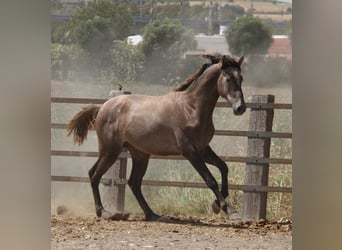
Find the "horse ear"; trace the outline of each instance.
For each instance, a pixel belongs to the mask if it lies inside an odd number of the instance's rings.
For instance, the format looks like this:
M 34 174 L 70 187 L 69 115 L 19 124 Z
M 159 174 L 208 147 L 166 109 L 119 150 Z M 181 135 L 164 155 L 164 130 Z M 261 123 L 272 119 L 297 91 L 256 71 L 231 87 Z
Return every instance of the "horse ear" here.
M 242 55 L 238 62 L 238 63 L 240 67 L 244 59 L 244 55 L 243 57 Z
M 225 55 L 224 54 L 221 58 L 221 59 L 218 64 L 219 64 L 219 66 L 222 70 L 224 68 L 227 61 L 227 56 Z

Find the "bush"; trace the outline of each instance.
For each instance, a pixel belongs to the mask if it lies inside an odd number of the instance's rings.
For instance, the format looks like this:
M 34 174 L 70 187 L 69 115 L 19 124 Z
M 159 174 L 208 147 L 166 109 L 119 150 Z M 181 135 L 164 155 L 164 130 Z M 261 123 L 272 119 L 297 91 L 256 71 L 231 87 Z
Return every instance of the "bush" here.
M 113 83 L 118 83 L 123 84 L 130 83 L 136 81 L 138 76 L 139 76 L 143 69 L 144 60 L 144 56 L 141 50 L 140 46 L 129 45 L 126 41 L 114 41 L 112 48 L 110 51 L 111 60 L 110 65 L 107 69 L 103 70 L 102 75 L 103 80 L 108 80 Z
M 292 83 L 292 61 L 286 58 L 277 57 L 275 58 L 267 58 L 263 56 L 249 56 L 247 64 L 247 71 L 245 74 L 245 80 L 248 84 L 252 86 L 263 87 L 274 87 L 285 84 L 287 85 Z
M 145 26 L 143 32 L 143 36 L 144 38 L 141 47 L 146 59 L 144 67 L 145 73 L 145 79 L 146 81 L 159 83 L 164 82 L 164 84 L 174 84 L 175 80 L 180 77 L 179 70 L 180 72 L 183 55 L 187 50 L 195 49 L 196 45 L 196 41 L 192 32 L 186 28 L 178 20 L 164 19 L 152 22 Z
M 72 44 L 73 45 L 65 45 L 57 43 L 53 43 L 51 50 L 51 75 L 52 79 L 61 80 L 65 80 L 70 78 L 70 72 L 76 72 L 85 71 L 89 66 L 89 60 L 90 62 L 89 54 L 83 49 L 80 46 Z
M 228 31 L 225 35 L 227 41 L 231 52 L 235 55 L 243 55 L 245 56 L 257 54 L 265 54 L 270 46 L 272 42 L 272 33 L 270 27 L 265 25 L 261 20 L 261 19 L 250 14 L 244 16 L 237 19 L 230 27 Z
M 134 22 L 127 5 L 120 3 L 113 3 L 107 0 L 99 0 L 84 7 L 78 8 L 76 12 L 62 25 L 54 29 L 52 35 L 52 41 L 64 44 L 76 44 L 91 54 L 90 58 L 93 70 L 95 70 L 97 74 L 109 66 L 111 59 L 108 55 L 114 40 L 120 40 L 126 38 L 130 32 L 129 28 Z

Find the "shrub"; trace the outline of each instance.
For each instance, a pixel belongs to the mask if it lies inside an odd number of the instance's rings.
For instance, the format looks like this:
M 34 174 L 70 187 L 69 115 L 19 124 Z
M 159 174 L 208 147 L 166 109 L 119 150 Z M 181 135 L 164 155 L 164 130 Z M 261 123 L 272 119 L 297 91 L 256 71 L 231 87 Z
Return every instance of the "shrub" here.
M 152 22 L 145 26 L 143 33 L 144 38 L 141 47 L 146 59 L 144 67 L 145 67 L 145 81 L 154 82 L 158 83 L 163 82 L 168 84 L 173 83 L 173 79 L 179 78 L 179 73 L 184 52 L 196 48 L 196 42 L 193 33 L 182 25 L 178 20 L 165 19 Z
M 228 31 L 225 36 L 229 46 L 231 52 L 236 55 L 243 55 L 245 56 L 257 54 L 265 54 L 270 46 L 272 42 L 272 33 L 270 27 L 266 26 L 261 20 L 261 19 L 250 14 L 244 16 L 237 19 L 230 27 Z
M 124 84 L 133 82 L 137 80 L 137 78 L 143 70 L 144 56 L 141 50 L 140 46 L 129 45 L 126 41 L 114 41 L 112 48 L 110 51 L 111 61 L 109 66 L 107 69 L 103 70 L 102 74 L 103 80 L 108 80 L 113 83 L 117 83 Z
M 267 58 L 263 56 L 250 56 L 247 65 L 247 71 L 245 75 L 245 81 L 249 83 L 249 85 L 253 86 L 262 87 L 273 87 L 285 84 L 291 84 L 292 80 L 292 61 L 286 58 L 277 57 L 273 58 Z
M 52 79 L 65 80 L 70 77 L 70 72 L 78 72 L 86 70 L 89 66 L 89 54 L 83 49 L 79 46 L 74 44 L 69 45 L 65 45 L 57 43 L 53 43 L 51 50 L 51 75 Z

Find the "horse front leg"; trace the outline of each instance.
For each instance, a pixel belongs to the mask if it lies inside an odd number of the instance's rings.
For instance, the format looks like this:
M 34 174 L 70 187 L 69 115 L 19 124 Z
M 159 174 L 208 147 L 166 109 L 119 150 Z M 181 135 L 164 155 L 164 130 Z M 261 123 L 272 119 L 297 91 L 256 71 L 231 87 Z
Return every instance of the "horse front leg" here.
M 216 167 L 220 170 L 222 183 L 221 192 L 221 193 L 225 199 L 227 198 L 229 194 L 228 187 L 228 174 L 229 170 L 228 167 L 224 161 L 213 151 L 209 145 L 201 152 L 204 161 Z M 230 217 L 230 218 L 239 219 L 240 216 L 238 214 L 235 208 L 228 202 L 228 213 Z M 213 211 L 216 213 L 220 213 L 220 207 L 219 200 L 216 199 L 212 204 Z
M 200 153 L 190 142 L 182 133 L 181 131 L 178 131 L 177 142 L 182 154 L 185 158 L 189 160 L 192 165 L 197 171 L 203 179 L 207 185 L 214 193 L 219 204 L 219 208 L 223 210 L 224 212 L 228 214 L 228 205 L 225 200 L 225 198 L 219 190 L 219 187 L 217 182 L 207 167 Z

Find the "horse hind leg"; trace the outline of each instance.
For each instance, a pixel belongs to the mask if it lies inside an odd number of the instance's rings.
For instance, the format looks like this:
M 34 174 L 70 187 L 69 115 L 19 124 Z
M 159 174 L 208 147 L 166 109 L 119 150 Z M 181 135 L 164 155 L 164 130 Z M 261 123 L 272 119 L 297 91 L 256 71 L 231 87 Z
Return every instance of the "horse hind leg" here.
M 105 153 L 100 153 L 100 155 L 98 159 L 91 169 L 88 172 L 90 180 L 93 196 L 95 204 L 96 215 L 99 217 L 105 218 L 109 218 L 113 215 L 111 213 L 105 210 L 102 204 L 101 198 L 99 190 L 99 184 L 102 177 L 107 171 L 114 163 L 118 157 L 121 151 L 121 149 L 117 149 L 117 150 Z
M 151 221 L 167 221 L 167 219 L 154 213 L 147 203 L 142 193 L 141 187 L 142 183 L 142 179 L 146 172 L 149 160 L 149 155 L 141 152 L 130 146 L 129 150 L 131 154 L 132 158 L 132 169 L 128 183 L 128 184 L 137 200 L 139 204 L 145 215 L 146 220 Z

